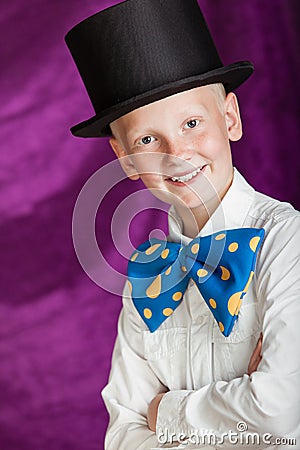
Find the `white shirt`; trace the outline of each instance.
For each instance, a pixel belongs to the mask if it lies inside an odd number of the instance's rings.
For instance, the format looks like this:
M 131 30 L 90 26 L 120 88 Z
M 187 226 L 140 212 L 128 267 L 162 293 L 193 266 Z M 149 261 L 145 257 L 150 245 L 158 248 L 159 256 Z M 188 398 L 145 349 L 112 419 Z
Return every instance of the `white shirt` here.
M 168 448 L 176 446 L 180 448 L 229 449 L 249 448 L 256 449 L 300 449 L 300 214 L 289 204 L 280 202 L 255 191 L 235 169 L 233 183 L 219 207 L 199 234 L 203 236 L 227 229 L 246 227 L 264 228 L 266 233 L 262 246 L 258 254 L 254 278 L 247 293 L 244 297 L 239 316 L 229 337 L 223 336 L 196 286 L 190 281 L 182 302 L 172 315 L 153 334 L 149 331 L 133 305 L 127 284 L 124 289 L 123 308 L 119 318 L 118 333 L 112 360 L 112 367 L 109 382 L 102 392 L 103 398 L 110 415 L 110 423 L 106 433 L 105 450 L 149 450 L 153 448 Z M 149 403 L 159 392 L 167 392 L 159 405 L 156 435 L 148 429 L 146 417 Z M 188 243 L 190 239 L 181 235 L 181 223 L 172 206 L 169 213 L 169 241 Z M 261 332 L 263 336 L 262 359 L 256 372 L 247 375 L 248 364 Z M 274 445 L 276 438 L 297 439 L 297 445 Z M 260 437 L 244 435 L 245 443 L 239 432 L 243 426 L 248 427 L 246 433 L 257 433 Z M 226 438 L 226 433 L 231 433 L 231 437 Z

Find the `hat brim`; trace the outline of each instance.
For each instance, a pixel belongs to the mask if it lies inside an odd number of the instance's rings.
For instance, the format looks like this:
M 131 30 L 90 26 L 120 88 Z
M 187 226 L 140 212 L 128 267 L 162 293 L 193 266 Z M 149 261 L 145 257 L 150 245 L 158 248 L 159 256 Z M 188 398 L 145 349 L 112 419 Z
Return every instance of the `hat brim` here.
M 173 82 L 164 85 L 119 103 L 110 108 L 106 109 L 86 120 L 77 124 L 71 128 L 71 132 L 74 136 L 81 137 L 106 137 L 111 135 L 109 124 L 120 117 L 136 109 L 169 96 L 194 88 L 209 84 L 218 83 L 223 83 L 227 93 L 234 90 L 250 77 L 253 72 L 254 68 L 252 63 L 248 61 L 241 61 L 195 76 L 186 78 Z

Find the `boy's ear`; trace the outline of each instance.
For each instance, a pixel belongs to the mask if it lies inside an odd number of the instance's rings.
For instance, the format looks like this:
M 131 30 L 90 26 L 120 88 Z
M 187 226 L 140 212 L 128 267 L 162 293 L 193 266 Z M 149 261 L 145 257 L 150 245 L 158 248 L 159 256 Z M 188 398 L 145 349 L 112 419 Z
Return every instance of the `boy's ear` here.
M 122 145 L 118 139 L 114 137 L 112 137 L 109 141 L 110 144 L 120 163 L 123 170 L 129 179 L 133 180 L 137 180 L 140 178 L 138 173 L 129 155 L 128 156 Z
M 225 117 L 227 128 L 228 136 L 231 141 L 237 141 L 241 138 L 243 133 L 242 130 L 242 125 L 239 108 L 237 97 L 234 93 L 230 92 L 227 96 L 225 100 Z

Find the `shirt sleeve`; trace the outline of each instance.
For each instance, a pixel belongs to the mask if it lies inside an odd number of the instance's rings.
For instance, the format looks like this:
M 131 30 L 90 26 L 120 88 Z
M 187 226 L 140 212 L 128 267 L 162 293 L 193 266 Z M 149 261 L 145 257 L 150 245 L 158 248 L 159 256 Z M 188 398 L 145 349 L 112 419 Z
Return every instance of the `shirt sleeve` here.
M 266 434 L 273 444 L 277 438 L 288 437 L 296 439 L 299 446 L 300 402 L 300 261 L 299 255 L 300 241 L 300 215 L 274 224 L 266 236 L 257 264 L 256 273 L 257 296 L 262 301 L 262 330 L 263 336 L 262 359 L 256 372 L 228 381 L 216 381 L 196 391 L 170 391 L 163 398 L 159 406 L 157 425 L 157 434 L 168 433 L 182 433 L 187 437 L 204 434 L 210 432 L 217 437 L 217 448 L 237 448 L 236 444 L 231 444 L 225 435 L 231 430 L 236 432 L 238 422 L 244 422 L 248 428 L 247 433 L 257 433 L 262 439 Z M 260 446 L 251 448 L 273 448 L 260 442 Z M 240 441 L 239 448 L 244 446 Z M 251 447 L 248 442 L 247 449 Z
M 105 440 L 105 450 L 147 450 L 160 447 L 156 434 L 148 429 L 147 416 L 148 406 L 152 399 L 160 392 L 165 392 L 166 388 L 159 380 L 150 368 L 143 356 L 143 347 L 141 319 L 133 306 L 128 287 L 126 282 L 123 295 L 123 309 L 120 315 L 118 326 L 118 335 L 114 349 L 112 360 L 112 366 L 108 384 L 102 391 L 103 398 L 110 416 L 110 420 Z

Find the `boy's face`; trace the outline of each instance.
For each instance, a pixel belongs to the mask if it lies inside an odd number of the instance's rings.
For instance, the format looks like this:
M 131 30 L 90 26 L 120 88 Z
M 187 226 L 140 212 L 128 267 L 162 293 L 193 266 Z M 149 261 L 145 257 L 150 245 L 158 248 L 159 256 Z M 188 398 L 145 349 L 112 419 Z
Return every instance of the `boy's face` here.
M 232 93 L 228 94 L 226 98 L 217 100 L 217 94 L 211 86 L 204 86 L 171 96 L 137 109 L 125 115 L 110 124 L 113 134 L 110 143 L 127 175 L 132 179 L 141 178 L 147 188 L 153 192 L 160 199 L 168 203 L 180 206 L 184 205 L 192 209 L 202 205 L 206 205 L 216 196 L 222 199 L 231 184 L 233 172 L 230 144 L 230 140 L 235 141 L 241 138 L 242 132 L 240 116 L 236 96 Z

